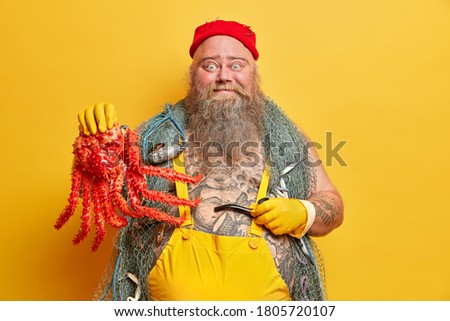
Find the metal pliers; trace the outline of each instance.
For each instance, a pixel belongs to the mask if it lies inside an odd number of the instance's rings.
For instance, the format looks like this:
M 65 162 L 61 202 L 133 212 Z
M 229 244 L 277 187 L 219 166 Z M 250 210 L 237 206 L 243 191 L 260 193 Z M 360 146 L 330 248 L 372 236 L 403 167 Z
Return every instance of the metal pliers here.
M 214 212 L 216 212 L 224 210 L 232 210 L 241 213 L 251 216 L 251 211 L 254 209 L 247 207 L 232 203 L 228 203 L 228 204 L 221 205 L 214 208 Z M 258 202 L 258 204 L 260 204 L 269 199 L 268 197 L 263 197 L 265 198 L 261 198 Z

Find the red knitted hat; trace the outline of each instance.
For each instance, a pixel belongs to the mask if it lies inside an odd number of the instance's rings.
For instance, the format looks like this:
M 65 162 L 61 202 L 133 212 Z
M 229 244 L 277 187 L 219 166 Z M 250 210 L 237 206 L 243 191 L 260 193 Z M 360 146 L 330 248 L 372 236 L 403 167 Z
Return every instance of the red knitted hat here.
M 249 26 L 233 21 L 214 20 L 216 21 L 208 22 L 200 26 L 195 29 L 194 38 L 191 46 L 189 51 L 191 58 L 193 57 L 195 52 L 202 42 L 206 40 L 207 38 L 218 35 L 224 35 L 232 37 L 240 41 L 252 54 L 255 60 L 258 60 L 259 54 L 256 48 L 256 37 L 255 33 L 251 30 Z

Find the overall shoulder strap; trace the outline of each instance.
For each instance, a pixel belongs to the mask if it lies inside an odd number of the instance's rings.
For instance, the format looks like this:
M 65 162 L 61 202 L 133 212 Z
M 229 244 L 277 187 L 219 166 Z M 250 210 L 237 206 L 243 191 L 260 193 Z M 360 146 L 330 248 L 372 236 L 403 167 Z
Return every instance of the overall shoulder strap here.
M 182 227 L 190 225 L 194 223 L 191 216 L 191 211 L 190 206 L 178 205 L 180 217 L 184 217 L 186 218 L 182 225 Z M 189 199 L 187 184 L 184 182 L 175 181 L 176 194 L 180 198 Z M 173 169 L 177 172 L 181 173 L 186 174 L 184 163 L 183 153 L 180 153 L 177 157 L 173 159 Z
M 269 174 L 268 166 L 267 165 L 263 173 L 258 191 L 256 203 L 267 195 L 268 188 L 270 175 Z M 255 219 L 252 219 L 252 223 L 249 229 L 249 236 L 258 237 L 262 237 L 262 226 L 255 223 Z

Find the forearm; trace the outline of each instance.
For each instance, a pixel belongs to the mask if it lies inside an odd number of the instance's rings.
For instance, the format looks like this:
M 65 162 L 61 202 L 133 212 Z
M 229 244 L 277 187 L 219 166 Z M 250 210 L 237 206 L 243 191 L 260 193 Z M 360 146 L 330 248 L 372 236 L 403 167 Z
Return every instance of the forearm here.
M 334 191 L 322 191 L 318 192 L 308 199 L 314 206 L 316 211 L 316 216 L 315 220 L 313 224 L 308 232 L 309 235 L 314 236 L 323 236 L 329 233 L 336 228 L 342 224 L 343 218 L 343 205 L 342 200 L 338 193 Z

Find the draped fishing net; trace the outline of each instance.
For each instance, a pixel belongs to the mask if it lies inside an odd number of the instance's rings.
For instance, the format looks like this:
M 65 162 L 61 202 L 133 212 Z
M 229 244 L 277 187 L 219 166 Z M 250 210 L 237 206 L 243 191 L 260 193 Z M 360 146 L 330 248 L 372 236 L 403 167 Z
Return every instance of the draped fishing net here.
M 163 237 L 170 236 L 170 227 L 163 223 L 152 221 L 146 218 L 138 219 L 128 218 L 128 225 L 118 233 L 110 261 L 94 294 L 94 300 L 150 300 L 147 278 L 160 253 L 158 249 Z M 273 101 L 268 98 L 264 119 L 265 133 L 263 139 L 265 151 L 270 169 L 269 194 L 278 197 L 282 196 L 303 199 L 309 198 L 315 189 L 316 178 L 308 158 L 308 142 L 306 138 Z M 324 262 L 318 247 L 308 235 L 301 239 L 290 238 L 294 275 L 294 286 L 290 294 L 293 300 L 327 300 Z M 185 139 L 183 130 L 187 127 L 187 115 L 182 101 L 173 106 L 167 105 L 164 111 L 138 127 L 139 141 L 144 162 L 150 150 L 157 144 L 177 144 Z M 170 186 L 166 180 L 151 176 L 148 180 L 149 189 L 167 191 Z M 150 201 L 147 206 L 157 207 L 168 213 L 178 216 L 177 209 Z M 169 161 L 160 166 L 172 166 Z

